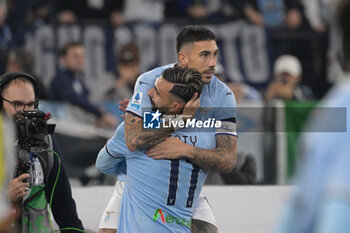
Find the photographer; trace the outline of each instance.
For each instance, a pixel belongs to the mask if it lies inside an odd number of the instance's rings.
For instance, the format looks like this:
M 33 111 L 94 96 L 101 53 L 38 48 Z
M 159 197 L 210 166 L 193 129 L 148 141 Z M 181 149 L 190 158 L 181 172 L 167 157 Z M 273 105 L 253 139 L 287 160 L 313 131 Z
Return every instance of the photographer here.
M 18 176 L 11 180 L 10 184 L 7 190 L 7 194 L 12 203 L 22 208 L 22 220 L 27 218 L 28 222 L 22 222 L 22 227 L 21 232 L 25 232 L 30 230 L 36 232 L 41 232 L 42 228 L 49 228 L 49 208 L 48 204 L 50 200 L 53 189 L 54 189 L 51 210 L 55 220 L 60 228 L 75 228 L 83 230 L 83 226 L 77 215 L 75 203 L 72 197 L 70 184 L 64 169 L 60 163 L 58 158 L 52 153 L 44 151 L 39 153 L 24 153 L 32 161 L 30 170 L 32 175 L 25 173 Z M 22 111 L 28 111 L 36 109 L 38 105 L 36 97 L 38 93 L 38 87 L 36 79 L 29 75 L 24 73 L 12 73 L 0 77 L 0 108 L 4 110 L 9 116 L 13 116 Z M 38 213 L 34 211 L 27 211 L 29 206 L 35 206 L 35 202 L 46 202 L 46 207 Z M 49 144 L 48 149 L 58 152 L 57 146 L 50 136 L 47 137 Z M 35 221 L 44 216 L 39 226 Z M 66 230 L 63 232 L 79 232 L 76 230 Z M 54 190 L 56 177 L 58 177 L 57 183 Z M 53 161 L 51 166 L 49 161 Z M 26 229 L 28 225 L 31 229 Z M 41 191 L 39 187 L 43 187 Z
M 302 66 L 299 60 L 295 56 L 289 55 L 282 55 L 275 60 L 274 67 L 274 78 L 269 85 L 265 94 L 265 100 L 268 101 L 275 99 L 288 100 L 305 101 L 309 101 L 314 100 L 314 96 L 311 90 L 306 85 L 301 84 L 302 78 Z

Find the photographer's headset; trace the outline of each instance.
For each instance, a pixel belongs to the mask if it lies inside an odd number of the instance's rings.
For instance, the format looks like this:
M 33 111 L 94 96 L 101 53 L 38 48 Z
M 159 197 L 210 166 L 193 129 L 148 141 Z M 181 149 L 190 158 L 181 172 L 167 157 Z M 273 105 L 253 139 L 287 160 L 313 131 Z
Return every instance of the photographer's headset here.
M 23 72 L 12 72 L 14 73 L 4 74 L 4 75 L 0 77 L 0 100 L 1 98 L 0 105 L 0 110 L 2 110 L 3 102 L 2 98 L 2 94 L 3 90 L 7 84 L 8 84 L 13 80 L 17 78 L 21 77 L 26 79 L 32 83 L 34 89 L 36 105 L 34 107 L 36 110 L 38 107 L 38 102 L 39 104 L 37 97 L 39 93 L 39 88 L 37 79 L 33 77 L 33 76 Z

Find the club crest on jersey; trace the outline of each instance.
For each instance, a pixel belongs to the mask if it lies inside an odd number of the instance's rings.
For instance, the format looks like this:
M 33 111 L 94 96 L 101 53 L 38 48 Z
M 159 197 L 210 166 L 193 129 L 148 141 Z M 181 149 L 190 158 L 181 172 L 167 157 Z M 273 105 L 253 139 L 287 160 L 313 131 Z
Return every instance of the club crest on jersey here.
M 140 92 L 136 92 L 133 99 L 132 98 L 131 106 L 136 109 L 140 109 L 140 107 L 142 99 L 142 93 Z

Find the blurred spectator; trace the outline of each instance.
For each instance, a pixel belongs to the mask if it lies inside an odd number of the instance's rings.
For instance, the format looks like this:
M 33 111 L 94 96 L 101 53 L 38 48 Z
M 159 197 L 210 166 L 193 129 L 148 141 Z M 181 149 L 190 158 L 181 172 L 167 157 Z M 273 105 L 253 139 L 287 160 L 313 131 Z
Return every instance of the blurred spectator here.
M 248 19 L 252 23 L 257 25 L 276 26 L 280 26 L 285 24 L 291 29 L 295 29 L 299 27 L 302 23 L 302 17 L 301 6 L 298 0 L 248 0 L 244 1 L 234 0 L 226 0 L 226 2 L 234 8 L 239 10 L 244 17 Z
M 54 19 L 54 15 L 55 11 L 53 4 L 53 0 L 33 0 L 34 4 L 33 3 L 32 9 L 29 16 L 29 22 L 33 23 L 36 27 L 43 25 L 43 24 L 52 23 Z
M 336 6 L 339 2 L 341 0 L 301 0 L 304 6 L 304 8 L 305 14 L 312 28 L 316 31 L 321 32 L 326 31 L 327 27 L 331 22 L 331 21 L 335 22 L 336 21 L 335 16 Z
M 333 82 L 340 77 L 343 76 L 341 65 L 342 56 L 342 52 L 341 33 L 338 24 L 336 14 L 337 7 L 340 1 L 341 0 L 301 0 L 305 8 L 305 14 L 310 23 L 311 27 L 318 32 L 324 32 L 329 28 L 329 41 L 327 55 L 327 60 L 328 64 L 327 69 L 327 77 L 329 81 Z
M 12 38 L 12 36 L 10 28 L 6 23 L 7 9 L 6 1 L 0 1 L 0 44 L 1 48 L 6 48 L 9 44 Z
M 257 101 L 262 100 L 261 94 L 256 89 L 252 87 L 247 84 L 241 83 L 235 83 L 229 82 L 227 84 L 234 94 L 237 102 L 240 102 L 246 100 Z
M 13 44 L 22 46 L 24 44 L 26 31 L 33 26 L 40 26 L 45 23 L 51 22 L 54 12 L 52 6 L 52 0 L 7 0 L 8 8 L 8 14 L 7 21 L 12 31 L 13 39 Z
M 232 82 L 226 82 L 226 83 L 230 89 L 231 89 L 235 96 L 236 101 L 239 102 L 246 100 L 257 101 L 262 99 L 260 92 L 253 87 L 249 85 L 244 83 Z M 215 71 L 215 76 L 222 81 L 225 82 L 226 78 L 224 76 L 224 69 L 222 65 L 223 64 L 217 63 Z
M 1 1 L 0 4 L 0 74 L 4 73 L 5 71 L 5 66 L 6 54 L 7 50 L 11 45 L 12 34 L 9 25 L 6 23 L 7 9 L 6 1 Z
M 85 63 L 85 59 L 84 48 L 82 44 L 78 42 L 69 42 L 64 45 L 60 52 L 60 57 L 63 67 L 60 67 L 59 71 L 55 76 L 51 83 L 50 92 L 49 94 L 51 99 L 61 101 L 66 101 L 74 105 L 78 106 L 84 110 L 93 114 L 98 118 L 97 125 L 103 127 L 111 128 L 116 126 L 116 118 L 110 114 L 105 112 L 103 109 L 94 104 L 89 101 L 89 91 L 86 86 L 83 80 L 83 71 Z
M 222 4 L 221 0 L 216 1 L 196 0 L 172 0 L 167 2 L 166 6 L 166 11 L 167 17 L 186 17 L 190 19 L 199 20 L 212 19 L 216 18 L 220 18 Z
M 122 25 L 124 21 L 122 12 L 124 5 L 124 0 L 68 0 L 55 0 L 58 14 L 57 15 L 58 22 L 66 24 L 75 23 L 81 20 L 84 20 L 90 22 L 96 21 L 97 22 L 103 21 L 110 22 L 112 26 L 117 26 Z
M 349 175 L 350 163 L 349 145 L 350 135 L 349 119 L 350 97 L 350 67 L 346 66 L 345 74 L 344 80 L 334 87 L 321 104 L 322 109 L 329 109 L 321 114 L 313 114 L 313 118 L 310 118 L 309 123 L 310 123 L 308 132 L 319 132 L 305 134 L 301 150 L 303 160 L 296 180 L 297 184 L 293 190 L 291 197 L 282 219 L 279 223 L 278 233 L 337 233 L 348 232 L 350 228 L 350 202 L 349 198 L 350 188 L 350 179 Z M 339 9 L 340 13 L 340 27 L 344 34 L 343 38 L 344 50 L 347 65 L 350 61 L 350 0 L 341 1 Z M 344 110 L 342 114 L 334 107 L 338 107 Z M 327 132 L 319 133 L 321 129 L 327 129 Z
M 299 60 L 295 57 L 290 55 L 282 55 L 275 61 L 274 68 L 274 77 L 273 81 L 269 84 L 268 88 L 265 94 L 265 99 L 268 101 L 274 99 L 306 101 L 314 99 L 312 91 L 307 87 L 301 84 L 302 76 L 302 67 Z
M 31 10 L 32 6 L 32 0 L 10 0 L 5 2 L 7 3 L 7 16 L 6 20 L 8 25 L 11 29 L 11 32 L 12 36 L 11 41 L 12 45 L 23 45 L 24 41 L 25 27 L 28 26 L 28 15 Z
M 117 74 L 115 83 L 113 87 L 108 90 L 105 94 L 104 101 L 111 101 L 116 102 L 120 101 L 124 99 L 129 99 L 133 93 L 134 86 L 135 82 L 138 77 L 140 73 L 140 61 L 139 50 L 136 44 L 132 43 L 128 43 L 123 46 L 122 47 L 117 57 L 118 61 L 117 66 Z
M 231 185 L 235 184 L 244 185 L 251 185 L 256 184 L 256 171 L 257 169 L 255 160 L 253 155 L 241 152 L 237 152 L 237 159 L 236 164 L 233 170 L 229 173 L 221 173 L 222 179 L 223 179 L 225 184 Z
M 23 49 L 19 48 L 11 50 L 10 50 L 7 57 L 6 66 L 6 73 L 20 72 L 24 72 L 29 74 L 34 75 L 34 69 L 33 71 L 34 63 L 34 56 L 29 52 Z M 39 87 L 39 92 L 37 96 L 40 99 L 47 99 L 47 95 L 46 90 L 43 84 L 40 79 L 37 79 Z M 35 77 L 39 77 L 37 76 L 35 75 Z
M 6 70 L 6 72 L 10 73 L 13 72 L 17 72 L 21 71 L 26 73 L 33 74 L 34 57 L 31 53 L 25 50 L 20 48 L 15 48 L 17 49 L 10 50 L 7 57 Z
M 125 22 L 131 23 L 133 22 L 160 23 L 164 20 L 165 2 L 167 0 L 128 0 L 126 1 L 125 2 L 125 6 L 123 11 L 124 19 L 125 17 Z

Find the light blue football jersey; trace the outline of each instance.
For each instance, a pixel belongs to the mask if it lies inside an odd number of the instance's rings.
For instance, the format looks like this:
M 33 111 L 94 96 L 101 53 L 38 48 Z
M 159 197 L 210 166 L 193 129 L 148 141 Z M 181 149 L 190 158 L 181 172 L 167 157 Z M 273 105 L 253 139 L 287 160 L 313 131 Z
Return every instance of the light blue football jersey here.
M 195 165 L 183 159 L 179 160 L 155 160 L 146 156 L 143 152 L 139 151 L 132 152 L 127 149 L 125 141 L 124 123 L 121 123 L 118 127 L 115 134 L 107 143 L 105 147 L 111 157 L 117 158 L 113 163 L 116 164 L 123 161 L 123 157 L 125 158 L 127 170 L 126 181 L 122 202 L 119 222 L 118 231 L 122 233 L 129 232 L 135 233 L 140 232 L 190 232 L 193 207 L 200 193 L 206 177 L 206 172 Z M 171 136 L 177 137 L 183 141 L 194 146 L 206 149 L 215 148 L 215 136 L 213 132 L 198 132 L 192 131 L 180 130 L 173 133 Z
M 213 76 L 210 83 L 203 86 L 203 89 L 200 98 L 200 108 L 197 112 L 195 117 L 196 119 L 205 120 L 209 118 L 212 118 L 226 122 L 230 122 L 230 130 L 218 130 L 215 134 L 230 134 L 237 137 L 236 128 L 236 103 L 234 95 L 227 85 L 222 82 L 214 76 Z M 134 90 L 134 94 L 130 100 L 126 111 L 131 112 L 134 114 L 143 118 L 143 112 L 151 110 L 151 104 L 150 99 L 147 93 L 154 85 L 156 79 L 160 77 L 165 69 L 173 66 L 174 64 L 167 65 L 157 68 L 143 74 L 137 79 Z
M 123 196 L 118 232 L 190 232 L 193 204 L 197 199 L 206 178 L 206 172 L 195 165 L 184 160 L 155 160 L 148 157 L 141 151 L 131 152 L 126 147 L 124 131 L 124 122 L 117 129 L 115 134 L 107 143 L 105 148 L 110 156 L 110 158 L 98 163 L 109 167 L 115 163 L 115 168 L 108 169 L 109 173 L 116 173 L 120 174 L 123 169 L 121 164 L 125 164 L 127 168 L 126 185 Z M 200 101 L 201 108 L 196 114 L 196 119 L 204 120 L 211 118 L 225 122 L 229 122 L 230 126 L 223 130 L 208 129 L 204 131 L 200 129 L 186 128 L 174 132 L 171 136 L 179 138 L 184 142 L 200 148 L 211 149 L 216 147 L 215 134 L 228 134 L 236 136 L 236 104 L 233 92 L 223 83 L 214 76 L 209 84 L 204 85 Z M 156 79 L 161 76 L 163 70 L 174 65 L 170 64 L 150 71 L 140 76 L 137 81 L 133 95 L 126 110 L 142 118 L 144 111 L 149 111 L 151 107 L 150 99 L 147 93 L 154 85 Z

